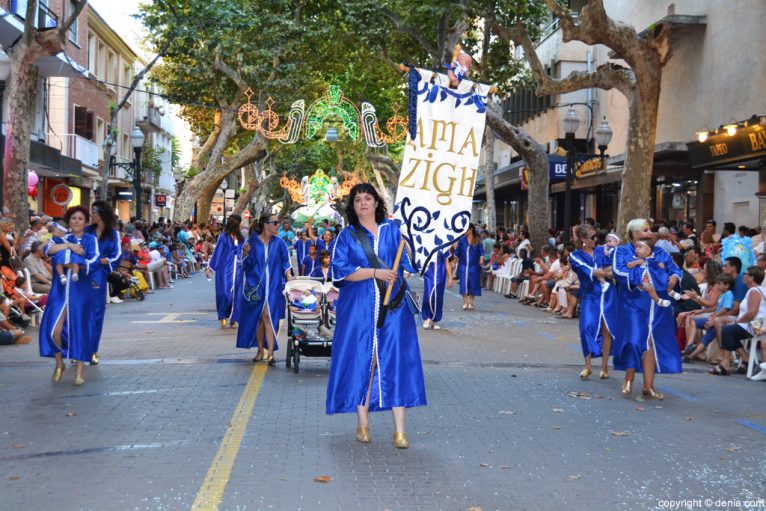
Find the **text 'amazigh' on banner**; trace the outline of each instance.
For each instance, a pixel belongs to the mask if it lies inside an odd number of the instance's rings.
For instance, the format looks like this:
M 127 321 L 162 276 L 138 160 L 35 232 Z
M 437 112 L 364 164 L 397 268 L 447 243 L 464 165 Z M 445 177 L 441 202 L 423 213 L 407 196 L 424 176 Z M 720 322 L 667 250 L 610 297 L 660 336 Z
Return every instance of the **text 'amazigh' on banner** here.
M 431 260 L 438 252 L 445 250 L 467 230 L 471 215 L 471 210 L 478 169 L 485 122 L 486 100 L 490 86 L 463 80 L 455 90 L 448 87 L 449 80 L 446 75 L 420 69 L 410 69 L 410 121 L 414 121 L 412 104 L 416 97 L 416 130 L 413 138 L 411 129 L 405 148 L 394 208 L 394 219 L 399 223 L 401 231 L 411 250 L 416 268 L 423 273 Z

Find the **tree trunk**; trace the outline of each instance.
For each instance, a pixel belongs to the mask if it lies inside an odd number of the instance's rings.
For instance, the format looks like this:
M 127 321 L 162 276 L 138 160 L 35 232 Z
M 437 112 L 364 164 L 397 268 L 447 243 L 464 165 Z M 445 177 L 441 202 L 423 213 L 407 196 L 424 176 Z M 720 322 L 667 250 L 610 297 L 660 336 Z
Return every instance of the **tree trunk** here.
M 4 156 L 4 178 L 3 201 L 4 207 L 8 208 L 14 217 L 16 233 L 23 234 L 29 225 L 29 210 L 27 200 L 27 172 L 30 155 L 31 133 L 36 101 L 38 94 L 38 71 L 35 63 L 42 55 L 33 48 L 24 47 L 21 41 L 22 46 L 11 53 L 11 77 L 9 91 L 9 99 Z
M 652 174 L 660 87 L 659 77 L 654 81 L 642 78 L 635 93 L 628 97 L 629 101 L 630 122 L 628 123 L 627 142 L 620 196 L 620 204 L 616 227 L 617 235 L 626 236 L 626 225 L 633 218 L 650 218 Z
M 485 162 L 483 169 L 486 197 L 487 228 L 488 232 L 493 233 L 496 231 L 496 209 L 494 191 L 494 172 L 495 168 L 494 159 L 494 152 L 495 134 L 488 125 L 485 131 L 486 145 Z
M 208 223 L 210 220 L 210 214 L 211 204 L 217 190 L 222 180 L 221 179 L 203 188 L 196 201 L 198 210 L 197 215 L 197 223 Z
M 260 172 L 257 170 L 261 167 L 261 162 L 255 163 L 248 166 L 248 170 L 246 172 L 247 181 L 245 187 L 246 191 L 240 194 L 240 195 L 231 214 L 241 215 L 247 207 L 259 186 L 260 186 L 259 177 Z
M 550 226 L 550 214 L 548 206 L 549 188 L 549 161 L 544 147 L 536 141 L 525 131 L 512 125 L 503 119 L 497 107 L 489 107 L 487 113 L 487 123 L 502 141 L 510 145 L 526 162 L 529 172 L 529 181 L 527 215 L 531 243 L 536 251 L 546 244 L 548 238 L 547 231 Z

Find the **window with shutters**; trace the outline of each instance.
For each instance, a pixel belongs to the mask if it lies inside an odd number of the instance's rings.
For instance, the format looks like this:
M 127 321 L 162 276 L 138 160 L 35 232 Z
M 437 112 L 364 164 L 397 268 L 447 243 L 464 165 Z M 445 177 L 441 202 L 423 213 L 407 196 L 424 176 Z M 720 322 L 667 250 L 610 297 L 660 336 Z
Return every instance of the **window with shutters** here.
M 75 134 L 89 140 L 94 141 L 94 112 L 88 111 L 86 107 L 75 106 L 74 117 L 75 124 L 74 129 Z

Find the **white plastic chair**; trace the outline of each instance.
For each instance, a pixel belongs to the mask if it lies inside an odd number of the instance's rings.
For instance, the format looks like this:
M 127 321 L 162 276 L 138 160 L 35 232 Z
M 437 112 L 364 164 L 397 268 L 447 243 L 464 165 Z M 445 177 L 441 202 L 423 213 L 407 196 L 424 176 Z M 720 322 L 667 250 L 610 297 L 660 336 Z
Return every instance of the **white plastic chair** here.
M 755 372 L 761 362 L 765 362 L 761 357 L 759 346 L 759 342 L 766 342 L 766 335 L 761 335 L 750 339 L 750 353 L 747 372 L 747 378 L 753 381 L 766 380 L 766 370 L 761 369 L 757 372 Z

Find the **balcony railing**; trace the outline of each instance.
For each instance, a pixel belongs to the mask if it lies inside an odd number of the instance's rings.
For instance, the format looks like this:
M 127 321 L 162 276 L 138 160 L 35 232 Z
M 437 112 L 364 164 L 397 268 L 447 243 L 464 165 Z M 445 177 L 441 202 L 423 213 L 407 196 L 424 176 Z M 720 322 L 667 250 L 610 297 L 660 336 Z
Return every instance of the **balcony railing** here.
M 72 157 L 80 160 L 84 164 L 94 168 L 98 168 L 100 156 L 99 153 L 99 148 L 97 144 L 78 135 L 72 137 L 73 148 Z
M 147 129 L 154 131 L 162 131 L 162 114 L 159 109 L 159 108 L 149 103 L 147 103 L 143 108 L 139 107 L 137 110 L 137 117 L 136 121 L 138 126 Z

